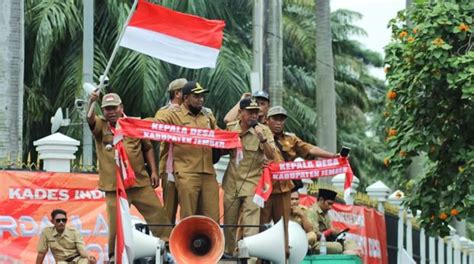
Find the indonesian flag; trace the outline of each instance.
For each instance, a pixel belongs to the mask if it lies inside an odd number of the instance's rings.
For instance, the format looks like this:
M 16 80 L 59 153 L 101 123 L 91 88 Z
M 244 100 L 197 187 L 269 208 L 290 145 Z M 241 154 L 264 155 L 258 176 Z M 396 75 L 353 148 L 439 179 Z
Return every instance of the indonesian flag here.
M 133 263 L 133 254 L 132 247 L 133 243 L 132 228 L 129 206 L 124 186 L 122 180 L 121 174 L 122 170 L 120 169 L 121 164 L 118 151 L 116 150 L 116 186 L 116 234 L 115 255 L 115 259 L 117 264 L 129 264 Z
M 221 20 L 209 20 L 196 16 L 177 12 L 167 8 L 140 0 L 137 8 L 124 32 L 120 45 L 173 64 L 188 68 L 196 69 L 206 67 L 214 68 L 222 43 L 225 22 Z
M 260 207 L 263 208 L 264 206 L 265 201 L 267 201 L 271 194 L 273 189 L 272 186 L 272 179 L 269 168 L 264 168 L 262 175 L 256 187 L 254 196 L 252 201 Z

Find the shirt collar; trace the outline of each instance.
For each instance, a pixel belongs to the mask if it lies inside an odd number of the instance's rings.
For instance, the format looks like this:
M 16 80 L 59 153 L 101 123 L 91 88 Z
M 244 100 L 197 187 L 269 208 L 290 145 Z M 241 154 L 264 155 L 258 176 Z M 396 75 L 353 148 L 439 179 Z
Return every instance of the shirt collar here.
M 256 134 L 255 129 L 252 127 L 251 127 L 247 130 L 246 131 L 242 131 L 242 128 L 240 124 L 241 121 L 238 122 L 238 127 L 240 132 L 240 136 L 241 134 L 242 136 L 248 133 L 255 134 Z
M 196 116 L 183 104 L 185 103 L 181 104 L 181 108 L 182 110 L 185 114 L 186 115 Z M 199 113 L 199 114 L 204 115 L 203 111 L 202 113 L 202 108 L 200 112 Z

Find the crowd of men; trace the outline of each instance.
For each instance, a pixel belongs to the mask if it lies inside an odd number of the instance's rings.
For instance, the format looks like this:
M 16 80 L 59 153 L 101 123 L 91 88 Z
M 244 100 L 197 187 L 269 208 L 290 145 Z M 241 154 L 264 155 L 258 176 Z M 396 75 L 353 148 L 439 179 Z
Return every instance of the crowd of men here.
M 126 190 L 129 203 L 135 206 L 148 223 L 165 224 L 175 223 L 178 205 L 180 219 L 194 215 L 204 215 L 219 223 L 223 216 L 224 224 L 247 226 L 242 228 L 225 228 L 225 254 L 229 256 L 237 254 L 237 243 L 239 239 L 254 235 L 261 231 L 257 226 L 285 219 L 286 238 L 288 222 L 290 219 L 299 223 L 307 233 L 311 251 L 318 254 L 319 246 L 318 241 L 323 234 L 328 237 L 339 232 L 330 225 L 327 214 L 337 194 L 330 190 L 320 190 L 318 203 L 309 208 L 302 208 L 297 204 L 299 182 L 287 181 L 274 181 L 272 194 L 262 209 L 253 202 L 255 188 L 261 176 L 263 168 L 271 162 L 293 161 L 299 157 L 305 159 L 339 157 L 338 153 L 333 153 L 303 141 L 294 134 L 286 132 L 284 128 L 288 113 L 282 106 L 271 106 L 271 100 L 266 92 L 260 91 L 253 94 L 244 93 L 239 101 L 225 116 L 226 130 L 239 133 L 242 146 L 243 156 L 239 163 L 234 162 L 238 155 L 235 150 L 226 151 L 231 157 L 222 182 L 224 211 L 219 213 L 219 188 L 213 163 L 213 152 L 211 148 L 182 144 L 160 143 L 159 163 L 156 162 L 154 149 L 150 141 L 126 137 L 122 138 L 131 165 L 135 173 L 136 183 Z M 105 192 L 105 196 L 109 225 L 109 237 L 108 241 L 109 257 L 113 262 L 115 245 L 116 225 L 116 181 L 114 151 L 114 132 L 118 119 L 125 116 L 121 98 L 116 93 L 110 93 L 103 96 L 100 104 L 103 115 L 89 115 L 87 120 L 95 140 L 96 150 L 99 162 L 99 189 Z M 209 92 L 197 82 L 181 78 L 171 82 L 168 87 L 169 103 L 157 111 L 153 120 L 162 123 L 184 126 L 211 129 L 220 129 L 211 109 L 204 107 L 204 95 Z M 170 227 L 152 226 L 151 230 L 153 235 L 167 241 L 171 230 Z M 39 253 L 38 258 L 42 260 L 48 247 L 43 236 L 38 249 Z M 72 256 L 82 256 L 84 263 L 95 263 L 82 248 Z M 344 249 L 343 245 L 328 244 L 328 253 L 342 253 Z M 162 205 L 154 190 L 162 180 L 164 206 Z M 99 91 L 95 91 L 90 95 L 89 108 L 100 99 Z M 72 259 L 67 255 L 57 255 L 53 252 L 57 260 Z M 52 222 L 57 229 L 57 213 L 52 218 Z M 56 233 L 52 231 L 44 236 L 64 232 L 58 229 Z M 289 254 L 287 238 L 285 253 Z M 147 173 L 146 163 L 152 173 Z M 66 213 L 62 211 L 62 216 L 66 217 Z

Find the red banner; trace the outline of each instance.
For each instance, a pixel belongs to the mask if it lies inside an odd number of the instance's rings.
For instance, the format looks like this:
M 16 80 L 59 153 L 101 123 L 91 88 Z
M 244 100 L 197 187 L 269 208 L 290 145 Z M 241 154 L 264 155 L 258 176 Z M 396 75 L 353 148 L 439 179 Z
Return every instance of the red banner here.
M 272 180 L 297 180 L 333 176 L 344 173 L 346 174 L 344 188 L 344 198 L 346 202 L 349 197 L 351 189 L 353 174 L 348 159 L 344 157 L 334 158 L 314 160 L 309 160 L 275 163 L 271 163 L 268 167 L 263 170 L 262 175 L 256 187 L 255 194 L 253 201 L 262 208 L 264 205 L 264 201 L 267 201 L 272 192 Z
M 51 211 L 60 208 L 67 212 L 69 221 L 67 225 L 75 227 L 82 235 L 88 252 L 96 257 L 98 264 L 108 260 L 108 224 L 105 201 L 105 194 L 97 188 L 99 178 L 97 174 L 58 173 L 40 172 L 13 171 L 0 171 L 1 184 L 0 189 L 0 264 L 27 264 L 34 263 L 37 255 L 36 249 L 39 237 L 43 228 L 50 225 Z M 130 210 L 133 217 L 143 218 L 133 205 Z M 49 252 L 43 263 L 55 263 L 52 256 Z M 163 194 L 160 187 L 155 190 L 160 200 Z M 223 191 L 219 190 L 220 199 L 222 202 Z M 223 212 L 223 206 L 220 202 L 220 211 Z
M 346 236 L 346 240 L 351 240 L 355 242 L 361 250 L 363 263 L 370 264 L 388 264 L 387 242 L 386 233 L 385 216 L 373 208 L 369 208 L 362 206 L 350 206 L 337 203 L 334 203 L 333 208 L 328 213 L 334 227 L 338 228 L 341 230 L 348 228 L 350 229 Z M 315 198 L 304 205 L 309 208 L 316 200 Z M 300 204 L 302 204 L 302 199 L 306 195 L 300 195 Z
M 147 120 L 143 120 L 132 118 L 121 118 L 118 122 L 121 129 L 116 131 L 126 136 L 136 138 L 167 142 L 171 143 L 186 144 L 223 149 L 232 149 L 234 148 L 241 149 L 241 143 L 239 133 L 221 130 L 216 130 L 201 128 L 197 128 L 168 124 L 160 123 Z

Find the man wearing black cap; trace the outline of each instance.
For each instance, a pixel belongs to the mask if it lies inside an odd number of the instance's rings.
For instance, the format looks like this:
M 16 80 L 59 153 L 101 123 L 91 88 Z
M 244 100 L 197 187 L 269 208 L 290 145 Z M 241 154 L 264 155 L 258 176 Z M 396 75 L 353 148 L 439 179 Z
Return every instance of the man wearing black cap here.
M 169 144 L 165 142 L 160 142 L 160 151 L 159 155 L 160 159 L 159 164 L 159 176 L 162 180 L 163 196 L 164 207 L 167 215 L 171 222 L 175 223 L 178 204 L 178 197 L 173 175 L 171 173 L 168 178 L 166 171 L 166 163 L 168 155 L 169 148 Z M 155 118 L 160 116 L 164 114 L 174 108 L 178 108 L 182 103 L 182 90 L 187 81 L 185 78 L 174 79 L 168 86 L 169 99 L 169 103 L 165 106 L 159 109 L 155 114 Z
M 178 194 L 178 200 L 181 208 L 180 213 L 181 218 L 197 214 L 201 214 L 209 217 L 217 222 L 219 219 L 219 209 L 218 205 L 219 199 L 219 190 L 212 158 L 212 148 L 194 146 L 186 144 L 173 144 L 172 151 L 168 154 L 173 156 L 169 165 L 173 167 L 165 169 L 172 172 Z M 209 91 L 203 88 L 200 84 L 194 81 L 189 81 L 184 86 L 182 90 L 183 102 L 180 107 L 172 108 L 168 112 L 155 116 L 158 122 L 183 126 L 199 128 L 213 129 L 217 128 L 216 120 L 209 108 L 203 107 L 204 99 L 204 94 Z
M 266 124 L 266 118 L 267 112 L 270 106 L 270 101 L 268 93 L 264 91 L 257 91 L 252 95 L 248 92 L 243 94 L 240 100 L 253 97 L 260 108 L 258 115 L 258 121 L 263 124 Z M 226 114 L 224 118 L 224 122 L 227 123 L 238 120 L 239 107 L 240 101 Z
M 224 190 L 224 208 L 226 209 L 224 216 L 224 223 L 234 225 L 241 219 L 240 223 L 244 225 L 259 225 L 260 209 L 253 201 L 256 186 L 262 174 L 262 165 L 265 160 L 273 160 L 274 156 L 274 152 L 273 137 L 270 130 L 266 126 L 258 124 L 258 114 L 260 109 L 256 101 L 247 98 L 240 101 L 239 106 L 239 120 L 227 124 L 227 130 L 239 132 L 243 150 L 243 158 L 237 165 L 235 149 L 230 152 L 231 159 L 225 172 L 222 185 Z M 227 254 L 233 254 L 236 246 L 236 228 L 224 228 L 226 251 Z M 254 228 L 247 227 L 243 228 L 243 237 L 255 235 L 259 232 L 259 227 Z
M 314 232 L 316 232 L 318 241 L 324 234 L 326 241 L 327 254 L 339 254 L 343 253 L 348 254 L 357 254 L 357 247 L 354 241 L 344 241 L 344 246 L 340 243 L 335 241 L 336 236 L 343 230 L 341 230 L 331 225 L 331 220 L 328 215 L 328 212 L 332 207 L 335 201 L 337 194 L 336 192 L 328 189 L 319 188 L 318 193 L 318 201 L 310 207 L 307 212 L 307 216 L 313 225 Z M 319 253 L 320 246 L 320 242 L 316 242 L 312 250 L 313 250 Z
M 124 116 L 124 111 L 121 99 L 116 93 L 110 93 L 103 96 L 101 106 L 104 116 L 91 115 L 86 118 L 95 140 L 96 150 L 99 163 L 99 189 L 105 192 L 106 207 L 109 221 L 109 237 L 108 239 L 109 257 L 114 256 L 116 229 L 116 175 L 115 148 L 113 142 L 114 136 L 112 131 L 115 126 L 118 119 Z M 135 173 L 136 179 L 136 183 L 131 187 L 126 189 L 127 196 L 130 204 L 133 204 L 144 217 L 148 223 L 166 224 L 170 223 L 153 188 L 158 187 L 159 182 L 154 151 L 150 141 L 133 138 L 124 137 L 123 142 L 130 163 Z M 171 230 L 169 227 L 151 227 L 151 230 L 155 236 L 165 240 L 167 239 Z M 88 110 L 89 113 L 93 102 L 99 100 L 99 91 L 93 91 L 90 96 Z M 145 168 L 145 159 L 151 168 L 151 175 L 148 174 Z

